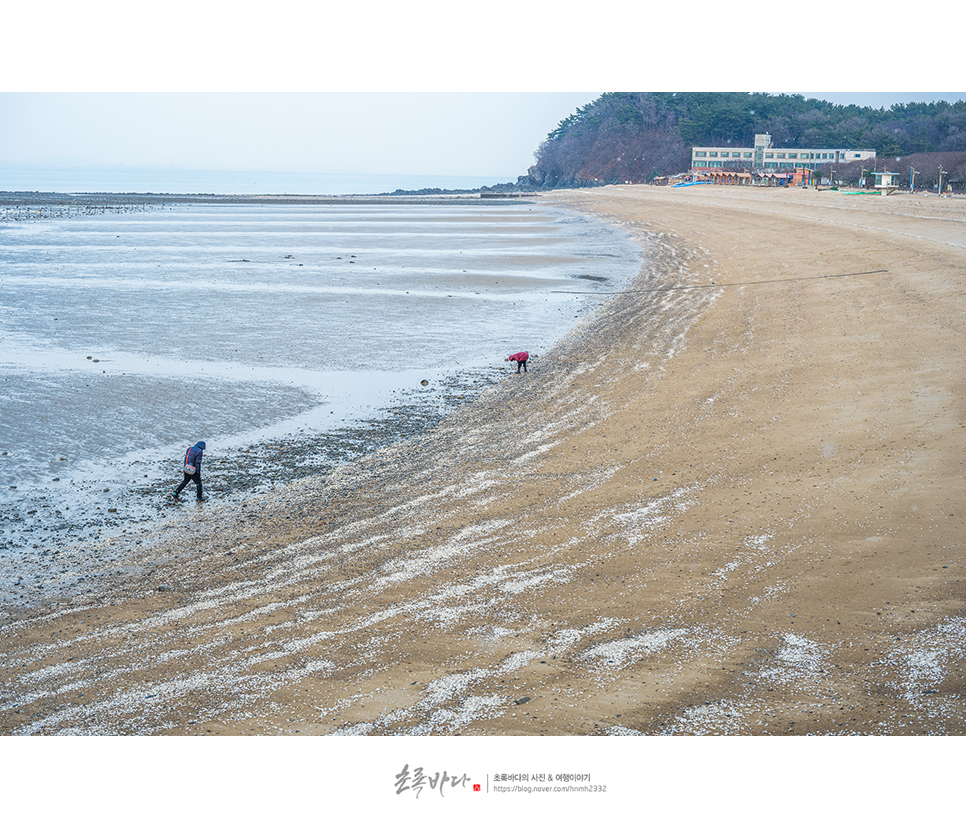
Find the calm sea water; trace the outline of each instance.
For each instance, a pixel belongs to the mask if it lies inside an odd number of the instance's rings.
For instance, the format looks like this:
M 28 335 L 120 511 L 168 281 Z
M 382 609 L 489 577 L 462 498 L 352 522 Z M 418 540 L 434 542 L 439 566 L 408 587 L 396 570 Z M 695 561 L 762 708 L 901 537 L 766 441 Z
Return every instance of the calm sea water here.
M 284 194 L 315 195 L 365 195 L 390 193 L 398 189 L 413 190 L 432 188 L 447 190 L 472 190 L 501 181 L 498 177 L 439 175 L 335 173 L 313 172 L 210 170 L 144 166 L 50 166 L 39 167 L 0 165 L 0 191 L 80 193 L 97 192 L 244 195 Z
M 554 290 L 617 289 L 639 269 L 640 250 L 622 232 L 590 218 L 534 204 L 475 201 L 471 204 L 286 206 L 249 204 L 170 206 L 146 211 L 0 224 L 0 513 L 5 529 L 0 545 L 6 552 L 57 554 L 58 542 L 95 519 L 117 525 L 150 519 L 159 495 L 170 491 L 174 462 L 187 446 L 202 438 L 208 445 L 207 487 L 218 501 L 217 461 L 243 448 L 297 435 L 305 444 L 339 428 L 434 404 L 443 409 L 453 385 L 466 394 L 510 371 L 503 358 L 522 348 L 540 356 L 590 310 L 588 298 Z

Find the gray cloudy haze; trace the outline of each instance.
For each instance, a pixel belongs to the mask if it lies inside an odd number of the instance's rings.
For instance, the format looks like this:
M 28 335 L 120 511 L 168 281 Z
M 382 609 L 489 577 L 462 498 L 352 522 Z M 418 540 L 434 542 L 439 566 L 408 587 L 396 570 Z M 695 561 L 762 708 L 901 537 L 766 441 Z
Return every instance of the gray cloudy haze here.
M 209 169 L 268 170 L 406 174 L 467 175 L 510 180 L 526 172 L 537 146 L 560 121 L 600 94 L 592 93 L 15 93 L 0 94 L 0 165 L 143 165 Z

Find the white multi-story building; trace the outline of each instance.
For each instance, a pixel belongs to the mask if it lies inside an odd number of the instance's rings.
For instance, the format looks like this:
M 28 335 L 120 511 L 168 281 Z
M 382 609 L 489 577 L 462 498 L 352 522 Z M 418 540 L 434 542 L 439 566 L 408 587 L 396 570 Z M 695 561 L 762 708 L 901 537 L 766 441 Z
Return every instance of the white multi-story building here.
M 712 170 L 726 167 L 751 170 L 761 172 L 792 170 L 799 167 L 813 168 L 823 164 L 839 164 L 861 160 L 875 160 L 876 150 L 792 148 L 777 149 L 771 145 L 771 134 L 756 134 L 754 148 L 716 147 L 692 147 L 692 170 Z

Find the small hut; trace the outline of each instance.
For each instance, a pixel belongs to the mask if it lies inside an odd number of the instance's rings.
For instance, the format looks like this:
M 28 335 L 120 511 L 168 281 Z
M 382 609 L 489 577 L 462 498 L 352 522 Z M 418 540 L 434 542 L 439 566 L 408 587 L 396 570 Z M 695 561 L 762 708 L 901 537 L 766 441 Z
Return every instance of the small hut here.
M 893 193 L 899 189 L 899 174 L 894 172 L 868 172 L 866 179 L 866 187 L 875 189 L 884 195 Z

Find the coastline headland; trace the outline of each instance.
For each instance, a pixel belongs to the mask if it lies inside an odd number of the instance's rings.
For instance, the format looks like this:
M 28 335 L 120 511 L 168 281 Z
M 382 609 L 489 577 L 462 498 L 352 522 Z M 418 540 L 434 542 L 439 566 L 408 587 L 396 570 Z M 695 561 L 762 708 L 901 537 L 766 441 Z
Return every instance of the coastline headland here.
M 958 735 L 966 731 L 965 491 L 966 397 L 962 376 L 966 306 L 966 201 L 908 194 L 879 199 L 812 190 L 619 186 L 528 197 L 594 214 L 629 231 L 644 247 L 646 263 L 634 283 L 578 326 L 526 374 L 512 374 L 425 434 L 338 469 L 230 506 L 200 506 L 192 523 L 169 524 L 136 548 L 119 538 L 97 546 L 125 549 L 130 573 L 105 590 L 33 610 L 7 610 L 0 627 L 5 652 L 0 723 L 5 734 L 725 735 Z

